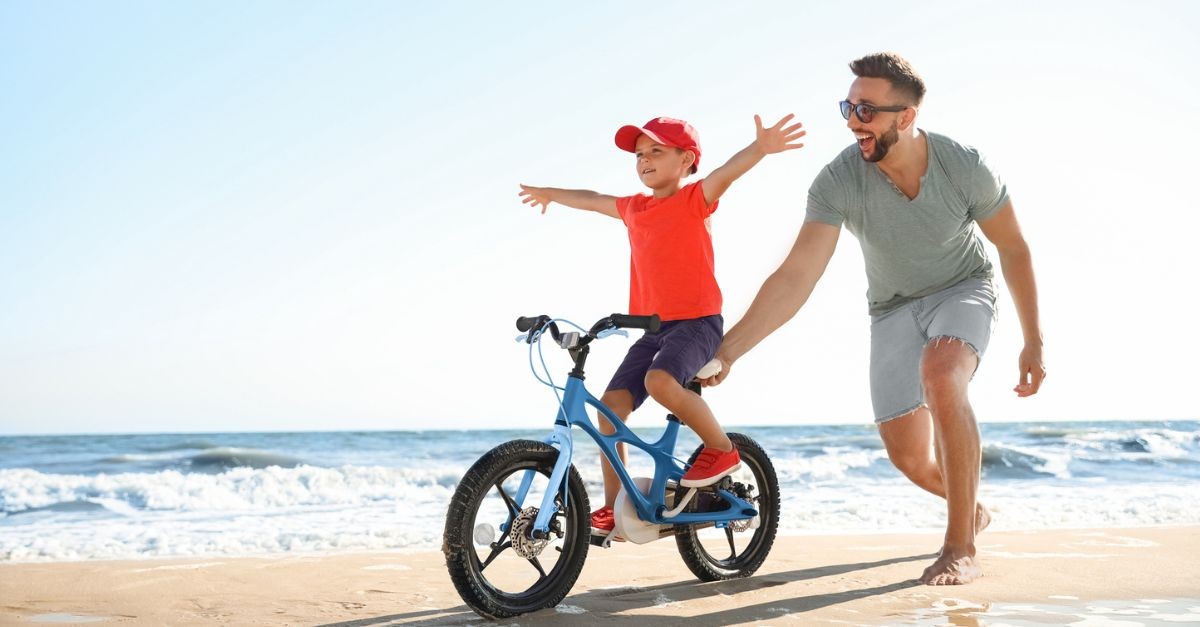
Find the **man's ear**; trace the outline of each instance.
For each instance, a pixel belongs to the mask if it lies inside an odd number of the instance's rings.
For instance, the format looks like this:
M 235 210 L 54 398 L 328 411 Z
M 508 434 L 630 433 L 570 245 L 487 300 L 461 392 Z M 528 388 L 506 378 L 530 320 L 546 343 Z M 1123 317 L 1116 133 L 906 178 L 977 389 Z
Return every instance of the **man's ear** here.
M 908 131 L 915 122 L 917 111 L 916 107 L 910 107 L 901 112 L 899 129 L 902 131 Z

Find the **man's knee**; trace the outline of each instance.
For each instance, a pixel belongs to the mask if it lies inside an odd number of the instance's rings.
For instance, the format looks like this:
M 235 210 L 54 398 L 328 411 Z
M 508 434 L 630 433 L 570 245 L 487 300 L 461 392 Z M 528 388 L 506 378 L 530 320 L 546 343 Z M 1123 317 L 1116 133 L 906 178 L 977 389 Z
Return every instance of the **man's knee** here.
M 661 402 L 663 398 L 668 398 L 672 395 L 678 393 L 682 388 L 674 376 L 666 371 L 654 369 L 647 372 L 644 381 L 646 389 L 649 395 L 657 401 Z
M 921 362 L 921 381 L 928 400 L 932 403 L 964 394 L 968 383 L 978 361 L 976 354 L 965 342 L 956 338 L 940 337 L 930 341 L 923 354 Z
M 889 448 L 887 452 L 890 460 L 896 468 L 909 477 L 937 471 L 937 464 L 928 450 L 898 449 Z

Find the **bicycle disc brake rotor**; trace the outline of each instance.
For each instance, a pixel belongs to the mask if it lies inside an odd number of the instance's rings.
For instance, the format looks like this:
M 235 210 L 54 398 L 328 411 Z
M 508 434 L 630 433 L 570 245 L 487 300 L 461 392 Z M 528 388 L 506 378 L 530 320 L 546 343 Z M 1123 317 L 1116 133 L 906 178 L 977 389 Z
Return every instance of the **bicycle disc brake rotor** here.
M 538 508 L 532 506 L 523 509 L 514 521 L 510 533 L 513 550 L 520 556 L 526 559 L 537 558 L 549 543 L 549 537 L 541 539 L 533 539 L 528 532 L 532 530 L 532 526 L 538 514 Z

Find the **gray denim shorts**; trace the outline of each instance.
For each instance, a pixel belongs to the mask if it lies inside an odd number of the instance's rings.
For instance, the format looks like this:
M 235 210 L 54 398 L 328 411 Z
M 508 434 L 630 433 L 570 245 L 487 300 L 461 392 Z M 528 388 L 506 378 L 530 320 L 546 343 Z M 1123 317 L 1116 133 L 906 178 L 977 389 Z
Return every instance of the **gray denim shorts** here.
M 988 345 L 996 317 L 996 297 L 993 282 L 987 278 L 969 278 L 942 290 L 912 301 L 871 318 L 871 348 L 870 381 L 873 408 L 877 424 L 908 414 L 925 404 L 921 381 L 920 364 L 926 344 L 947 339 L 963 341 L 981 359 Z

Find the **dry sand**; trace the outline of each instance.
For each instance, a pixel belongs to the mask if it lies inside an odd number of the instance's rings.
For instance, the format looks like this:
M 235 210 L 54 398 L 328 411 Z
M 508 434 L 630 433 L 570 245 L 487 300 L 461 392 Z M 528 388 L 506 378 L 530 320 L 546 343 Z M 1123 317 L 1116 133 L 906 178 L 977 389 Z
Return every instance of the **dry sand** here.
M 495 623 L 505 625 L 570 624 L 673 625 L 792 624 L 985 624 L 990 622 L 1064 624 L 1088 615 L 1087 624 L 1200 624 L 1200 526 L 1122 529 L 985 532 L 979 539 L 984 578 L 970 585 L 934 588 L 914 582 L 940 544 L 938 534 L 803 536 L 780 537 L 762 570 L 748 579 L 700 584 L 683 565 L 671 538 L 645 545 L 619 544 L 610 549 L 591 548 L 582 576 L 559 607 Z M 440 553 L 428 551 L 328 555 L 175 559 L 0 565 L 0 624 L 101 622 L 146 625 L 232 624 L 237 625 L 319 625 L 360 626 L 413 624 L 454 625 L 487 623 L 464 606 L 449 579 Z

